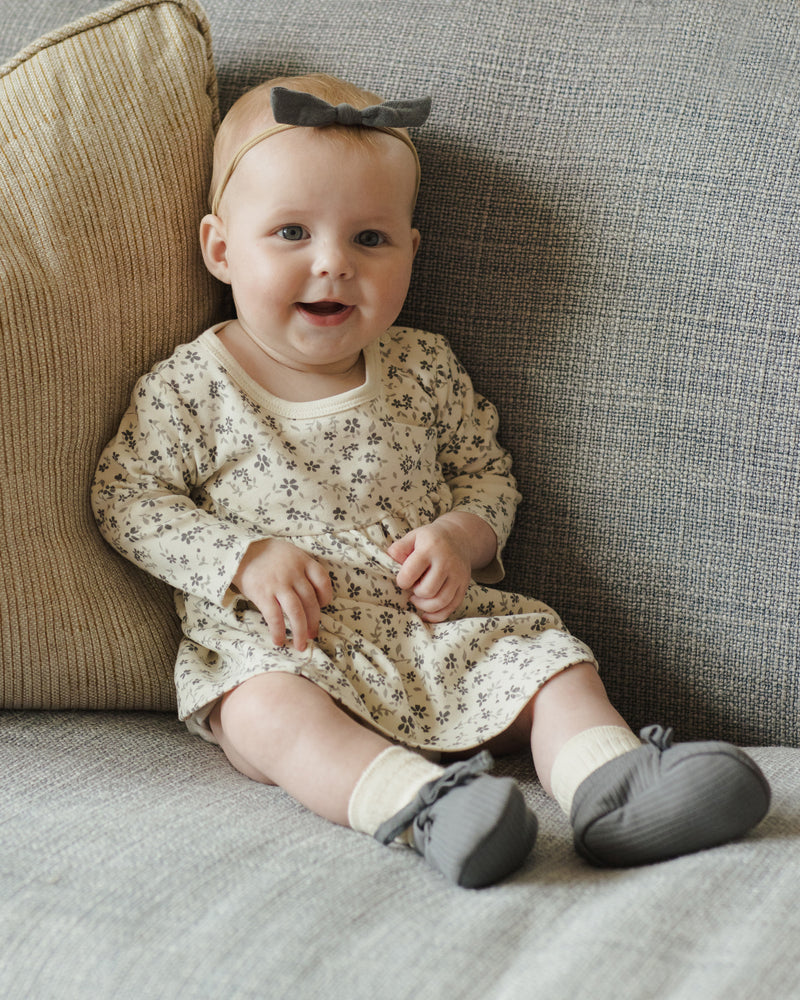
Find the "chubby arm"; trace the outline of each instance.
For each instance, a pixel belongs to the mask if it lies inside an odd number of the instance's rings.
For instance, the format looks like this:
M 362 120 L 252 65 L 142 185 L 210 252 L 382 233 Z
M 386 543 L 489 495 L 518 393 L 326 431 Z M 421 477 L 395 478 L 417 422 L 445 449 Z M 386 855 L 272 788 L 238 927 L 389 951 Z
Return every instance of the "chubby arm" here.
M 180 590 L 223 605 L 234 598 L 230 582 L 250 543 L 259 536 L 250 525 L 220 518 L 194 501 L 193 492 L 208 476 L 211 462 L 193 400 L 188 400 L 167 380 L 152 372 L 139 381 L 118 432 L 100 457 L 92 489 L 92 504 L 99 529 L 108 542 L 136 565 Z
M 321 608 L 331 600 L 331 583 L 326 569 L 286 540 L 264 536 L 255 526 L 227 511 L 223 518 L 208 501 L 197 503 L 217 465 L 226 461 L 223 444 L 226 433 L 235 450 L 240 421 L 233 418 L 227 407 L 218 415 L 196 403 L 194 396 L 181 391 L 179 380 L 154 372 L 140 379 L 116 437 L 108 444 L 99 461 L 91 494 L 97 523 L 106 540 L 141 568 L 186 593 L 223 605 L 243 595 L 262 612 L 276 646 L 286 644 L 286 624 L 292 629 L 293 645 L 301 651 L 317 633 Z M 209 430 L 217 423 L 216 437 Z M 194 390 L 196 381 L 187 382 Z
M 494 534 L 495 550 L 484 563 L 473 564 L 473 578 L 482 583 L 495 584 L 503 578 L 504 572 L 500 556 L 511 530 L 516 509 L 521 498 L 511 468 L 511 455 L 497 440 L 499 421 L 496 407 L 474 389 L 469 375 L 448 346 L 443 352 L 437 390 L 439 441 L 438 457 L 443 476 L 452 496 L 450 511 L 475 514 L 490 527 Z
M 444 480 L 450 492 L 450 509 L 428 525 L 415 529 L 389 547 L 388 554 L 402 565 L 397 577 L 398 586 L 410 592 L 410 599 L 425 620 L 436 622 L 445 620 L 458 607 L 472 579 L 493 585 L 505 575 L 499 556 L 512 527 L 514 513 L 520 498 L 511 469 L 510 455 L 497 441 L 498 416 L 495 407 L 475 391 L 468 375 L 443 338 L 434 338 L 430 346 L 419 342 L 422 350 L 429 358 L 435 356 L 435 366 L 429 363 L 431 396 L 437 401 L 438 459 Z

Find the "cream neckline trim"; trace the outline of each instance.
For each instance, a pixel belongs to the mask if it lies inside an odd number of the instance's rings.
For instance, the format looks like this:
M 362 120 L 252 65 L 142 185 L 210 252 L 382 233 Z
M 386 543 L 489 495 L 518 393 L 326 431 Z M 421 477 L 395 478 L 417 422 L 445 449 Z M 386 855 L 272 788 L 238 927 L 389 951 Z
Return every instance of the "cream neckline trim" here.
M 229 321 L 224 321 L 205 331 L 198 339 L 197 343 L 205 347 L 228 372 L 236 383 L 256 402 L 276 416 L 307 419 L 342 412 L 377 397 L 381 389 L 380 366 L 380 340 L 374 340 L 364 348 L 365 370 L 365 379 L 362 385 L 346 392 L 318 400 L 295 402 L 282 399 L 270 393 L 251 377 L 221 342 L 216 333 Z

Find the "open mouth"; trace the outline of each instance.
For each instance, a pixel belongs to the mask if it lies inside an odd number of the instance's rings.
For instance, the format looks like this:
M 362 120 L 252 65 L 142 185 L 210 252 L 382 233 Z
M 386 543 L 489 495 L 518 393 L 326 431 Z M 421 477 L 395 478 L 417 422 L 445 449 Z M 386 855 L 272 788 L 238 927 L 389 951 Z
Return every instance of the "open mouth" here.
M 315 316 L 327 317 L 336 316 L 347 311 L 350 307 L 346 306 L 341 303 L 334 301 L 318 301 L 320 302 L 302 303 L 299 304 L 301 309 L 305 312 Z
M 322 300 L 314 302 L 297 302 L 297 309 L 307 322 L 314 326 L 321 327 L 334 327 L 345 323 L 354 312 L 356 306 L 343 304 L 333 300 Z

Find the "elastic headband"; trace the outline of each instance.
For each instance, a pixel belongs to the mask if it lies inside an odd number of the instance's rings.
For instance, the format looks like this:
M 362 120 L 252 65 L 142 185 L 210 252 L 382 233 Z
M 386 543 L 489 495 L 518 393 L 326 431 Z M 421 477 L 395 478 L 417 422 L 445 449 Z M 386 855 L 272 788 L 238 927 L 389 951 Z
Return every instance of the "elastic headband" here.
M 254 135 L 240 147 L 224 171 L 211 205 L 211 213 L 217 215 L 222 196 L 233 173 L 243 158 L 255 145 L 276 134 L 297 127 L 325 127 L 332 124 L 371 128 L 399 139 L 411 150 L 415 160 L 416 169 L 415 202 L 419 190 L 421 170 L 417 151 L 409 136 L 399 129 L 423 124 L 430 111 L 431 97 L 406 101 L 387 102 L 362 109 L 357 109 L 348 104 L 333 105 L 313 95 L 276 86 L 270 94 L 273 116 L 277 124 Z

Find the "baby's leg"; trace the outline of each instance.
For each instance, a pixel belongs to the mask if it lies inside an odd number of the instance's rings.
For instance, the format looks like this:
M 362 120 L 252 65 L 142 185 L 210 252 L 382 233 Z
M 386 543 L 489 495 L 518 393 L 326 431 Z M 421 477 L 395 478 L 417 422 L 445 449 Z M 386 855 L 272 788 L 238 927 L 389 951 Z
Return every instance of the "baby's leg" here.
M 712 846 L 742 835 L 764 817 L 769 805 L 769 786 L 757 766 L 743 751 L 721 742 L 686 743 L 671 747 L 671 733 L 656 726 L 642 732 L 648 741 L 642 744 L 611 704 L 592 664 L 584 663 L 558 674 L 544 685 L 532 702 L 531 745 L 536 768 L 543 785 L 571 818 L 577 850 L 595 864 L 628 865 L 655 861 Z
M 593 664 L 587 662 L 572 667 L 554 676 L 541 689 L 532 702 L 533 713 L 531 735 L 531 746 L 535 765 L 540 781 L 547 792 L 554 795 L 552 784 L 553 768 L 561 750 L 574 736 L 595 728 L 610 727 L 614 730 L 608 734 L 619 742 L 619 754 L 639 746 L 640 742 L 608 698 L 605 688 Z M 614 755 L 611 748 L 609 754 Z
M 278 785 L 314 812 L 338 824 L 348 825 L 348 803 L 361 774 L 376 757 L 390 746 L 387 740 L 353 720 L 321 689 L 304 678 L 286 673 L 266 673 L 249 679 L 227 694 L 212 712 L 209 721 L 213 733 L 231 763 L 244 774 L 258 781 Z
M 497 881 L 521 865 L 533 845 L 536 825 L 517 786 L 509 780 L 485 777 L 480 761 L 444 769 L 413 752 L 393 745 L 349 716 L 321 689 L 304 678 L 284 673 L 269 673 L 250 678 L 223 698 L 208 717 L 211 729 L 232 765 L 254 780 L 278 785 L 317 814 L 341 825 L 349 825 L 386 843 L 400 836 L 448 878 L 461 885 L 478 886 Z

